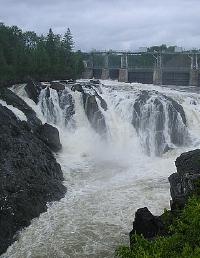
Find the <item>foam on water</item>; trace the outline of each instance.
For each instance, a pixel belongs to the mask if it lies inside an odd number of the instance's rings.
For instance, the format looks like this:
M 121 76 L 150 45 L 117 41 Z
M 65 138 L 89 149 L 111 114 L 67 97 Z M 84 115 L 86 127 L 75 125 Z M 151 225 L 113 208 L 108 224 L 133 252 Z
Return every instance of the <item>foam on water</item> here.
M 20 110 L 11 105 L 8 105 L 5 101 L 1 100 L 0 99 L 0 104 L 6 107 L 12 111 L 19 120 L 23 121 L 27 121 L 27 118 L 25 114 Z
M 72 92 L 75 103 L 75 113 L 71 121 L 75 126 L 73 131 L 69 124 L 65 126 L 58 123 L 63 148 L 62 152 L 56 155 L 57 161 L 61 164 L 65 179 L 64 183 L 68 189 L 66 196 L 61 201 L 50 204 L 47 212 L 40 215 L 40 217 L 33 220 L 30 226 L 22 231 L 19 235 L 19 240 L 12 245 L 2 257 L 7 258 L 54 258 L 68 257 L 72 258 L 91 257 L 113 257 L 115 248 L 120 244 L 128 244 L 128 234 L 132 227 L 132 223 L 136 209 L 140 207 L 148 206 L 151 211 L 156 214 L 162 213 L 163 209 L 169 207 L 169 201 L 170 197 L 167 177 L 175 171 L 174 161 L 179 154 L 195 146 L 199 146 L 200 118 L 200 99 L 198 94 L 185 92 L 149 85 L 117 83 L 112 81 L 104 81 L 105 86 L 102 87 L 102 95 L 108 106 L 108 111 L 103 111 L 106 122 L 108 135 L 107 140 L 101 138 L 90 126 L 83 109 L 80 93 Z M 183 106 L 187 119 L 187 126 L 192 137 L 192 142 L 190 146 L 177 148 L 168 152 L 161 157 L 149 157 L 144 153 L 134 127 L 131 125 L 132 109 L 136 91 L 141 89 L 156 90 L 172 97 Z

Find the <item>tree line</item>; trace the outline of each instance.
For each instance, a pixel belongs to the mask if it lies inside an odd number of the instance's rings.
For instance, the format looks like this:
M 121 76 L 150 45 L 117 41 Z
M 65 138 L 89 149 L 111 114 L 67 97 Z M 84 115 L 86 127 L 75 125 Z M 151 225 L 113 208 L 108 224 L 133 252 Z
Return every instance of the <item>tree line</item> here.
M 38 80 L 73 79 L 80 77 L 84 69 L 81 51 L 74 51 L 74 46 L 73 37 L 69 28 L 64 35 L 54 34 L 51 28 L 47 35 L 38 35 L 32 31 L 28 31 L 24 32 L 16 26 L 7 26 L 0 22 L 0 85 L 8 85 L 13 83 L 26 81 L 28 77 L 32 77 Z

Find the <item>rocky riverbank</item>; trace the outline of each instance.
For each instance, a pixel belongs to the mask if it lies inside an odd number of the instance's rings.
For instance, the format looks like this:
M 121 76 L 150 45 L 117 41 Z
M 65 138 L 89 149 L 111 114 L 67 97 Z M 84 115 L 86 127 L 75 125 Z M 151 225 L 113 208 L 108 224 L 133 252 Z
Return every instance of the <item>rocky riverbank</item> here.
M 43 124 L 37 117 L 35 112 L 20 98 L 7 88 L 1 88 L 0 91 L 0 254 L 6 251 L 9 245 L 17 239 L 16 233 L 24 227 L 28 226 L 31 220 L 47 210 L 47 202 L 57 201 L 65 195 L 66 189 L 62 183 L 63 179 L 63 175 L 60 166 L 57 162 L 52 151 L 59 151 L 61 147 L 58 130 L 52 126 L 47 124 Z
M 17 232 L 30 224 L 31 220 L 47 210 L 47 203 L 61 199 L 65 195 L 66 189 L 62 183 L 63 177 L 60 165 L 56 161 L 53 152 L 59 152 L 62 148 L 58 130 L 50 124 L 43 124 L 37 116 L 34 110 L 22 99 L 7 87 L 1 87 L 0 90 L 0 254 L 4 253 L 10 244 L 12 244 L 17 238 Z M 40 95 L 42 90 L 45 97 L 46 104 L 50 113 L 54 111 L 51 100 L 51 89 L 56 90 L 59 98 L 59 105 L 66 111 L 65 115 L 66 125 L 75 112 L 72 97 L 66 89 L 67 87 L 73 91 L 78 91 L 81 95 L 85 112 L 89 122 L 94 129 L 100 134 L 104 134 L 106 130 L 105 120 L 101 110 L 99 108 L 97 101 L 98 100 L 103 110 L 107 110 L 107 105 L 95 89 L 99 87 L 99 81 L 93 79 L 88 83 L 77 83 L 72 80 L 57 81 L 42 83 L 30 79 L 24 88 L 28 97 L 38 104 Z M 65 106 L 70 103 L 68 108 Z
M 169 176 L 170 188 L 171 196 L 172 200 L 170 201 L 171 209 L 160 216 L 155 216 L 149 211 L 147 207 L 141 208 L 136 211 L 135 215 L 135 219 L 133 223 L 133 228 L 130 234 L 130 245 L 131 249 L 135 247 L 135 242 L 134 238 L 135 234 L 139 235 L 143 235 L 144 238 L 151 241 L 155 239 L 160 236 L 170 236 L 171 232 L 169 229 L 174 220 L 176 220 L 182 212 L 185 206 L 187 205 L 188 199 L 194 195 L 198 197 L 200 193 L 200 149 L 195 150 L 191 151 L 181 154 L 181 156 L 176 159 L 175 163 L 177 168 L 177 172 Z

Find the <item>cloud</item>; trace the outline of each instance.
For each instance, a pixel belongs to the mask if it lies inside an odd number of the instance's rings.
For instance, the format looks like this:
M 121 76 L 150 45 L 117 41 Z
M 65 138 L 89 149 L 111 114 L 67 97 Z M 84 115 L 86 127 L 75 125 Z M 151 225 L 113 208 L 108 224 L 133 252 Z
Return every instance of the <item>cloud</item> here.
M 0 0 L 0 21 L 10 25 L 16 25 L 25 30 L 33 30 L 39 33 L 46 33 L 50 27 L 57 33 L 64 33 L 69 26 L 71 28 L 77 48 L 84 50 L 99 49 L 135 49 L 141 46 L 148 46 L 166 43 L 172 45 L 179 45 L 188 48 L 196 47 L 200 49 L 200 31 L 199 27 L 200 21 L 200 17 L 199 13 L 200 7 L 200 0 L 170 0 L 166 1 L 158 0 L 67 0 Z

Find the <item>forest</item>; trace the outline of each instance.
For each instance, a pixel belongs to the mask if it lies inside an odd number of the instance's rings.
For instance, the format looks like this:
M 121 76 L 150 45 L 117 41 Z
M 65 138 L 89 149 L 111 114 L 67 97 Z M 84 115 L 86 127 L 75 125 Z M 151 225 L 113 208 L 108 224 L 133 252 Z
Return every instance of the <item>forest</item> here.
M 75 79 L 80 77 L 84 69 L 81 51 L 74 51 L 74 44 L 73 37 L 69 28 L 66 31 L 64 35 L 55 34 L 51 28 L 47 35 L 38 35 L 32 31 L 28 31 L 24 32 L 16 26 L 7 26 L 0 22 L 0 85 L 5 86 L 15 83 L 24 82 L 31 77 L 39 81 L 62 79 Z

